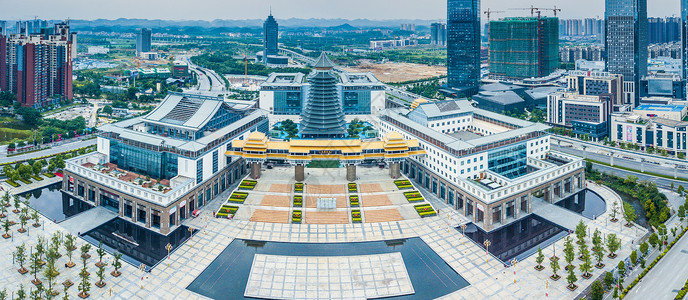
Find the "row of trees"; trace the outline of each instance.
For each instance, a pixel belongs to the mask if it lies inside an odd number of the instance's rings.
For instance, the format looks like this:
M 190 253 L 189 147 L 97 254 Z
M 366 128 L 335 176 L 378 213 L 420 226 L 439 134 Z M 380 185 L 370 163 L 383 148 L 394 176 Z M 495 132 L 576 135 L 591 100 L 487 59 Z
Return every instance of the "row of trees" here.
M 52 299 L 60 293 L 54 288 L 56 278 L 61 273 L 57 264 L 58 259 L 62 257 L 63 253 L 67 256 L 68 260 L 65 264 L 65 268 L 72 268 L 77 265 L 73 262 L 73 254 L 77 249 L 75 236 L 71 234 L 64 235 L 60 232 L 56 232 L 48 239 L 43 236 L 36 237 L 36 244 L 28 249 L 25 243 L 18 245 L 12 253 L 13 259 L 19 266 L 17 270 L 21 275 L 29 273 L 33 277 L 31 281 L 37 289 L 31 291 L 29 296 L 33 299 Z M 22 202 L 18 197 L 14 196 L 14 212 L 17 216 L 21 224 L 20 233 L 26 232 L 25 227 L 28 220 L 32 218 L 34 227 L 40 227 L 40 217 L 37 211 L 30 208 L 27 202 Z M 91 248 L 91 244 L 85 243 L 80 247 L 82 266 L 79 276 L 78 288 L 80 297 L 88 297 L 91 285 L 87 268 L 87 261 L 91 256 L 89 252 Z M 3 237 L 7 240 L 10 236 L 9 231 L 14 222 L 10 221 L 7 212 L 12 197 L 6 192 L 0 201 L 0 218 L 4 219 L 3 226 L 5 233 Z M 96 275 L 98 279 L 95 285 L 102 288 L 106 285 L 104 280 L 106 263 L 102 260 L 106 253 L 101 242 L 96 252 L 99 258 L 95 264 L 97 268 Z M 110 274 L 116 277 L 120 275 L 122 253 L 115 253 L 112 265 L 114 269 Z M 23 299 L 28 295 L 21 284 L 17 295 L 18 299 Z M 71 280 L 67 280 L 62 284 L 65 286 L 64 299 L 68 298 L 66 290 L 74 284 Z M 7 292 L 3 290 L 0 294 L 0 299 L 4 299 L 2 295 Z M 29 216 L 29 210 L 34 211 Z
M 592 275 L 593 266 L 592 261 L 593 257 L 596 262 L 594 267 L 601 269 L 606 265 L 602 262 L 605 255 L 605 245 L 608 252 L 608 258 L 614 258 L 617 256 L 616 252 L 620 247 L 620 239 L 614 234 L 609 234 L 604 240 L 600 231 L 596 229 L 591 237 L 592 246 L 590 249 L 586 240 L 587 232 L 587 226 L 581 221 L 577 226 L 575 232 L 578 251 L 578 259 L 582 261 L 579 266 L 582 278 L 589 279 Z M 573 262 L 576 257 L 576 251 L 572 240 L 569 235 L 565 240 L 564 249 L 564 258 L 566 262 L 564 268 L 568 273 L 566 278 L 569 290 L 575 290 L 578 286 L 574 284 L 578 279 L 574 271 L 576 267 Z M 554 255 L 550 259 L 550 264 L 553 274 L 550 278 L 557 281 L 561 278 L 558 272 L 560 268 L 558 256 Z M 535 268 L 540 271 L 545 268 L 542 264 L 544 260 L 544 256 L 541 248 L 538 248 L 538 253 L 536 259 L 537 264 Z
M 48 172 L 52 172 L 63 169 L 65 166 L 65 159 L 69 157 L 65 155 L 71 156 L 85 154 L 87 150 L 83 149 L 73 154 L 59 154 L 51 158 L 46 163 L 46 159 L 38 160 L 29 160 L 24 163 L 18 163 L 14 165 L 14 169 L 11 165 L 5 165 L 2 170 L 6 177 L 14 181 L 18 181 L 21 178 L 27 179 L 33 175 L 39 175 L 46 166 Z
M 585 170 L 587 178 L 600 184 L 604 184 L 612 189 L 616 192 L 625 194 L 639 202 L 643 205 L 648 223 L 653 226 L 657 227 L 665 222 L 670 216 L 670 210 L 667 204 L 667 197 L 658 191 L 657 186 L 654 182 L 644 181 L 638 181 L 638 178 L 634 176 L 629 176 L 625 178 L 594 170 L 591 163 L 587 161 Z

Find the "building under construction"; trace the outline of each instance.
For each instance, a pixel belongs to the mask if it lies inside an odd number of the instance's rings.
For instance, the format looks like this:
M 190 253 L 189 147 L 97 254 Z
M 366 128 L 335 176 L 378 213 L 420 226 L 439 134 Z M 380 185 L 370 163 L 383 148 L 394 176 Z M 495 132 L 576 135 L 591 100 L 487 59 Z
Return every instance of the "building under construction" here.
M 489 68 L 491 76 L 507 79 L 511 78 L 518 79 L 547 76 L 558 68 L 559 60 L 558 54 L 559 48 L 558 17 L 520 17 L 518 18 L 506 18 L 489 22 Z

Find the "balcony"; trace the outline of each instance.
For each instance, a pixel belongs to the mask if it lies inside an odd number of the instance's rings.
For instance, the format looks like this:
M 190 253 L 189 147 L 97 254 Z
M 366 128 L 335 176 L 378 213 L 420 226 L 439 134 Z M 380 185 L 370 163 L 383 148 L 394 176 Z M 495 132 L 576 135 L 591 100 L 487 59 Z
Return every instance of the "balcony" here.
M 163 207 L 167 207 L 194 188 L 195 182 L 193 179 L 181 176 L 177 176 L 169 180 L 162 180 L 158 181 L 138 174 L 120 169 L 115 164 L 107 162 L 107 156 L 101 153 L 95 152 L 70 159 L 65 161 L 65 169 L 74 174 L 124 193 Z

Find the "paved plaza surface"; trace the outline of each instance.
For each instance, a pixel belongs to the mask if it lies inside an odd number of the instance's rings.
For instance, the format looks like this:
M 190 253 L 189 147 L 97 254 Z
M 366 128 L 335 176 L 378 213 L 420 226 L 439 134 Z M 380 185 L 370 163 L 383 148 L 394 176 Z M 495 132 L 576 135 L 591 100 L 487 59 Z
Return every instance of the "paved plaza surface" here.
M 339 243 L 384 241 L 400 239 L 419 238 L 449 266 L 471 284 L 445 295 L 445 299 L 543 299 L 547 297 L 555 299 L 571 299 L 591 283 L 592 279 L 583 279 L 577 271 L 579 289 L 572 292 L 566 289 L 566 280 L 553 281 L 548 277 L 552 274 L 547 261 L 542 272 L 535 271 L 535 254 L 519 262 L 513 267 L 506 268 L 503 263 L 485 252 L 483 247 L 462 236 L 455 228 L 459 224 L 469 222 L 461 214 L 430 197 L 425 197 L 437 209 L 441 210 L 440 216 L 421 218 L 406 218 L 402 220 L 376 223 L 340 224 L 298 224 L 255 222 L 249 221 L 250 215 L 229 220 L 212 217 L 214 212 L 225 202 L 231 192 L 227 191 L 202 208 L 199 218 L 185 220 L 183 224 L 201 231 L 173 252 L 149 273 L 143 273 L 133 266 L 123 262 L 122 276 L 116 278 L 106 274 L 106 288 L 91 287 L 91 299 L 107 298 L 124 299 L 196 299 L 205 297 L 186 288 L 221 255 L 235 239 L 274 242 L 301 243 Z M 594 279 L 610 269 L 637 247 L 637 240 L 645 234 L 646 230 L 637 226 L 628 229 L 619 223 L 608 223 L 611 202 L 621 202 L 620 198 L 609 189 L 588 182 L 588 187 L 604 198 L 608 207 L 607 212 L 593 220 L 580 217 L 587 225 L 591 232 L 598 228 L 604 235 L 615 233 L 621 240 L 621 246 L 616 259 L 604 258 L 606 268 L 593 270 Z M 17 245 L 24 243 L 29 247 L 35 245 L 35 235 L 41 232 L 47 235 L 60 231 L 66 233 L 62 226 L 43 219 L 46 228 L 31 229 L 30 235 L 17 233 L 18 224 L 12 227 L 13 240 L 0 239 L 0 286 L 5 287 L 10 291 L 17 291 L 20 282 L 26 289 L 30 284 L 31 275 L 20 275 L 16 270 L 18 266 L 12 263 L 12 253 Z M 336 180 L 343 181 L 342 169 L 320 169 L 321 175 L 317 169 L 306 169 L 306 180 L 313 179 L 320 184 L 331 184 Z M 388 175 L 388 170 L 359 168 L 357 183 L 368 183 Z M 77 283 L 80 263 L 75 254 L 77 267 L 67 270 L 61 267 L 57 283 L 69 279 Z M 549 257 L 555 253 L 562 257 L 563 239 L 543 249 L 544 256 Z M 88 264 L 92 283 L 96 270 L 96 259 L 92 257 Z M 293 178 L 293 173 L 283 173 L 281 184 L 290 184 L 289 178 Z M 68 290 L 71 298 L 76 298 L 77 290 L 75 285 Z M 57 265 L 63 266 L 66 261 L 64 254 Z M 266 182 L 265 176 L 259 181 L 257 189 Z M 412 286 L 416 294 L 421 295 L 424 291 Z M 277 298 L 288 297 L 284 289 Z M 112 256 L 107 254 L 104 260 L 111 263 Z M 377 294 L 384 294 L 384 290 L 375 289 Z M 275 191 L 286 191 L 283 187 L 277 187 Z M 352 209 L 338 207 L 335 211 Z M 393 191 L 388 197 L 394 202 Z M 11 212 L 9 217 L 18 220 Z M 113 267 L 107 266 L 107 274 Z M 232 273 L 231 268 L 222 271 Z M 409 271 L 409 276 L 414 277 L 413 272 Z M 404 205 L 393 206 L 402 209 Z M 78 239 L 79 245 L 85 241 Z M 331 294 L 329 298 L 339 298 Z M 223 283 L 217 283 L 220 289 Z M 95 250 L 90 253 L 95 257 Z
M 322 299 L 341 298 L 349 296 L 353 298 L 378 298 L 413 294 L 414 290 L 402 258 L 399 252 L 386 254 L 353 256 L 329 256 L 313 257 L 303 256 L 255 255 L 244 296 L 262 298 L 289 299 L 293 298 L 302 299 Z

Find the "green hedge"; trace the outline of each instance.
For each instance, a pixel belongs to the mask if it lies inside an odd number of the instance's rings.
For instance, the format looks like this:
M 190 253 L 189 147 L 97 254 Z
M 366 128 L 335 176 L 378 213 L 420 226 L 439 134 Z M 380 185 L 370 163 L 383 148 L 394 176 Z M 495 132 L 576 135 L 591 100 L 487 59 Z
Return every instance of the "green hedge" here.
M 27 179 L 23 178 L 20 178 L 20 182 L 21 181 L 27 184 L 31 184 L 31 181 Z
M 38 181 L 42 181 L 44 179 L 40 177 L 41 176 L 36 175 L 32 175 L 31 177 Z
M 20 186 L 21 185 L 12 180 L 9 179 L 5 181 L 7 182 L 7 183 L 14 187 L 15 187 L 15 188 Z
M 43 173 L 42 175 L 48 178 L 52 178 L 56 176 L 57 175 L 55 175 L 52 173 Z
M 661 258 L 663 258 L 674 245 L 686 232 L 688 228 L 685 228 L 668 246 L 656 259 L 652 261 L 648 267 L 643 270 L 639 276 L 626 287 L 620 295 L 620 299 L 623 299 L 626 295 L 638 282 L 641 279 L 658 263 Z M 688 282 L 685 283 L 688 284 Z

